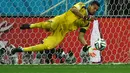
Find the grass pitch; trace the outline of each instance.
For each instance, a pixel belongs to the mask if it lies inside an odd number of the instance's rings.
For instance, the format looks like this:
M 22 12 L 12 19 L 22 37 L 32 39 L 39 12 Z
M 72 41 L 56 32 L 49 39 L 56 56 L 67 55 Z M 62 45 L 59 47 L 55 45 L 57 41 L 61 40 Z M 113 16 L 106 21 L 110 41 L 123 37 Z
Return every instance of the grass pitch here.
M 130 64 L 121 64 L 119 65 L 0 65 L 0 73 L 130 73 Z

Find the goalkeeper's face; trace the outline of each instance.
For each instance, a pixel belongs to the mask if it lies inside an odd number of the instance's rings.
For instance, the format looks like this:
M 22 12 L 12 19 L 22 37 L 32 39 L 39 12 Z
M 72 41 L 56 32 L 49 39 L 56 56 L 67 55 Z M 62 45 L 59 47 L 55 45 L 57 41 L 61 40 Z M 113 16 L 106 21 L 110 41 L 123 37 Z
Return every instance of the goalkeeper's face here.
M 93 16 L 99 8 L 99 6 L 95 4 L 94 4 L 90 6 L 89 11 Z

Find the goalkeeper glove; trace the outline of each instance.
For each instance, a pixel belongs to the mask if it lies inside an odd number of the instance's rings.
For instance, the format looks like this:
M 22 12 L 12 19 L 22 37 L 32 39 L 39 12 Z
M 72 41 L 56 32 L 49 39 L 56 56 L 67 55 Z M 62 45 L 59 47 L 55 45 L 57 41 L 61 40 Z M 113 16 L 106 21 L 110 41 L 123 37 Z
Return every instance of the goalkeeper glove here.
M 93 51 L 94 49 L 90 46 L 86 45 L 82 48 L 84 49 L 85 47 L 88 51 L 89 56 L 95 57 L 96 55 Z
M 22 24 L 24 25 L 20 26 L 20 29 L 30 29 L 30 24 Z

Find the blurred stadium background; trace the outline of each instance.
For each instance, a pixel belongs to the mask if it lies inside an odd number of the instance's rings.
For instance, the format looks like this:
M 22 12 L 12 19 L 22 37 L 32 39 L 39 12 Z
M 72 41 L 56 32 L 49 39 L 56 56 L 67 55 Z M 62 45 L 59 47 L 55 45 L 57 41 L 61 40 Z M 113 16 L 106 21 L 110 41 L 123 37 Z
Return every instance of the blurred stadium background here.
M 22 47 L 34 45 L 40 43 L 42 39 L 46 37 L 51 33 L 48 33 L 41 29 L 34 29 L 21 31 L 19 28 L 21 24 L 28 23 L 34 23 L 44 21 L 57 15 L 59 15 L 63 13 L 72 7 L 75 3 L 80 2 L 78 1 L 85 2 L 89 0 L 1 0 L 0 3 L 0 31 L 0 42 L 2 46 L 2 47 L 7 48 L 12 43 L 15 47 L 22 46 Z M 130 61 L 130 0 L 98 0 L 101 6 L 96 15 L 98 19 L 103 37 L 106 41 L 107 42 L 107 46 L 105 50 L 101 52 L 102 59 L 102 63 L 129 63 Z M 79 53 L 82 46 L 78 39 L 77 34 L 78 36 L 78 30 L 67 34 L 67 35 L 62 43 L 56 47 L 56 49 L 61 48 L 62 48 L 65 53 L 71 51 L 73 52 L 75 57 L 76 57 L 76 62 L 74 63 L 78 64 L 82 61 L 81 60 Z M 29 61 L 29 60 L 33 60 L 37 57 L 37 53 L 24 53 L 26 54 L 19 53 L 18 56 L 18 64 L 22 64 L 23 59 L 22 61 L 23 56 L 30 56 L 26 59 Z M 86 37 L 85 38 L 88 43 L 90 43 L 90 37 L 92 29 L 92 24 L 86 33 Z M 7 51 L 6 53 L 2 55 L 3 59 L 0 59 L 3 61 L 8 64 L 9 64 L 10 59 Z M 56 56 L 55 55 L 51 55 L 51 59 L 53 59 L 53 63 L 59 63 L 61 60 L 61 58 L 56 58 Z M 2 31 L 3 26 L 5 29 L 9 28 L 8 32 Z M 40 59 L 44 59 L 43 52 L 42 52 L 40 56 Z M 9 24 L 13 24 L 10 27 Z M 54 52 L 50 52 L 48 53 L 52 53 Z M 52 8 L 52 9 L 49 8 L 53 7 Z

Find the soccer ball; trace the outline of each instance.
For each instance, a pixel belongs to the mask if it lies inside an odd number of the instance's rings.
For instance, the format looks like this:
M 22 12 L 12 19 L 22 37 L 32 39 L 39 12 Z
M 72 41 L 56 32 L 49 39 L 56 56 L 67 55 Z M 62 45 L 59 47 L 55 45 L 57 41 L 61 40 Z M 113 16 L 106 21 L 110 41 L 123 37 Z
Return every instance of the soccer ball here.
M 97 39 L 99 40 L 95 41 L 95 47 L 96 49 L 101 51 L 105 49 L 106 47 L 106 41 L 103 39 Z

